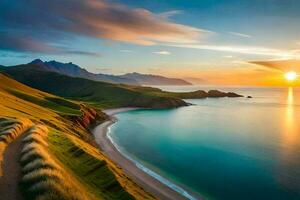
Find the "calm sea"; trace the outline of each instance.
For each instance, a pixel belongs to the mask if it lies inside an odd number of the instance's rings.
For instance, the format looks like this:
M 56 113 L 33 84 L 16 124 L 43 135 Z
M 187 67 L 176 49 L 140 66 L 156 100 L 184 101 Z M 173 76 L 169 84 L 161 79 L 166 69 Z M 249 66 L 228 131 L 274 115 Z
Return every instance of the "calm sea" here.
M 242 98 L 213 98 L 197 100 L 186 100 L 194 104 L 193 106 L 167 110 L 138 110 L 117 114 L 119 121 L 111 127 L 110 136 L 119 149 L 125 154 L 142 165 L 150 173 L 181 192 L 186 191 L 185 195 L 191 199 L 199 195 L 207 199 L 240 199 L 245 200 L 264 199 L 281 200 L 300 199 L 300 89 L 292 88 L 222 88 L 223 91 L 233 91 L 241 94 L 254 96 L 252 99 Z M 193 87 L 174 87 L 164 88 L 165 90 L 180 91 L 190 91 L 197 88 Z

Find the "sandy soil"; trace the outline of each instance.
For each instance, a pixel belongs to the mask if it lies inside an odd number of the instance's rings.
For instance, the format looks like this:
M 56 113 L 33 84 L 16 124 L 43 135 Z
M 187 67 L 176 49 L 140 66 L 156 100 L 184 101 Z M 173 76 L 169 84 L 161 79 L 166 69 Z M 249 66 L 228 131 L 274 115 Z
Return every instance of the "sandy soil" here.
M 112 121 L 107 121 L 97 126 L 92 132 L 94 135 L 96 141 L 100 148 L 106 155 L 123 169 L 127 175 L 133 179 L 137 183 L 147 191 L 152 194 L 156 197 L 163 200 L 178 200 L 187 199 L 180 194 L 157 180 L 140 169 L 131 161 L 122 155 L 114 146 L 108 138 L 106 134 L 109 126 L 116 122 L 116 118 L 112 116 Z M 114 115 L 118 113 L 130 110 L 136 109 L 138 108 L 121 108 L 117 109 L 113 109 L 107 110 L 105 112 L 110 115 Z

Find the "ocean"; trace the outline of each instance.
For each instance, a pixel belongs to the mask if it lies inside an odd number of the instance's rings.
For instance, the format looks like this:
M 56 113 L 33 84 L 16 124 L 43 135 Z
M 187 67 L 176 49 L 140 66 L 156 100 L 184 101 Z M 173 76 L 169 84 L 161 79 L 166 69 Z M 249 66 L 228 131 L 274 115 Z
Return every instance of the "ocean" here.
M 136 163 L 142 169 L 184 195 L 189 199 L 197 199 L 201 197 L 205 199 L 241 199 L 245 200 L 262 199 L 283 200 L 300 199 L 300 89 L 294 88 L 216 88 L 225 91 L 231 91 L 246 95 L 250 95 L 254 98 L 212 98 L 193 100 L 186 100 L 194 105 L 175 109 L 159 110 L 135 110 L 117 114 L 118 122 L 110 127 L 109 136 L 113 142 L 121 152 Z M 191 91 L 197 89 L 211 89 L 193 86 L 191 87 L 163 87 L 164 90 L 173 91 Z

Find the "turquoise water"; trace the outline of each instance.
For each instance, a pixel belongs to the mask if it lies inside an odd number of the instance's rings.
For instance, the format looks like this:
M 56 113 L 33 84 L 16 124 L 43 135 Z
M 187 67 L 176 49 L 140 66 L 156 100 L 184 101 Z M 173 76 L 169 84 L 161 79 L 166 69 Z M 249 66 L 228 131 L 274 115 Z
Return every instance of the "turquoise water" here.
M 299 127 L 300 117 L 300 90 L 289 88 L 232 88 L 227 90 L 253 96 L 253 99 L 239 98 L 231 98 L 188 100 L 193 106 L 167 110 L 138 110 L 117 114 L 119 121 L 111 127 L 110 136 L 121 151 L 144 166 L 179 186 L 195 196 L 199 195 L 208 199 L 296 199 L 300 199 L 300 131 Z M 187 90 L 192 88 L 176 88 L 180 90 Z

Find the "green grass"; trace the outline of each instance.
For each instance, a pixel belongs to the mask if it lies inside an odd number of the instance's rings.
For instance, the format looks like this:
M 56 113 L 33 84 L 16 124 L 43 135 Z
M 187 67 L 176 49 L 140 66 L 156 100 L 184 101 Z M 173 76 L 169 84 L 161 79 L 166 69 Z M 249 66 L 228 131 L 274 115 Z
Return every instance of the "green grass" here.
M 21 157 L 20 161 L 22 168 L 22 177 L 20 185 L 22 191 L 25 199 L 31 200 L 29 199 L 65 200 L 72 199 L 81 200 L 85 200 L 89 199 L 88 195 L 81 188 L 81 186 L 76 184 L 71 176 L 62 168 L 60 166 L 48 150 L 47 140 L 47 136 L 48 130 L 46 126 L 38 125 L 32 127 L 29 131 L 29 135 L 23 140 L 24 146 L 21 152 Z
M 80 109 L 80 106 L 77 104 L 62 98 L 54 97 L 46 97 L 44 98 L 50 102 L 58 104 L 58 105 L 66 107 L 71 109 L 78 110 Z
M 49 147 L 50 149 L 62 163 L 72 170 L 72 171 L 95 195 L 100 198 L 121 200 L 134 199 L 132 196 L 123 189 L 117 180 L 115 176 L 110 170 L 104 160 L 100 160 L 91 155 L 85 151 L 81 148 L 75 145 L 72 141 L 62 134 L 56 131 L 51 131 L 49 137 Z
M 186 104 L 178 98 L 160 94 L 158 89 L 147 87 L 131 86 L 120 84 L 114 84 L 89 80 L 81 78 L 76 78 L 63 75 L 57 73 L 40 70 L 36 65 L 21 65 L 19 66 L 5 68 L 4 72 L 18 81 L 23 83 L 31 87 L 53 94 L 66 98 L 83 101 L 102 108 L 131 106 L 144 107 L 155 107 L 161 102 L 164 107 L 174 107 L 174 102 L 178 103 L 175 107 Z M 168 100 L 173 103 L 168 104 Z
M 148 87 L 124 85 L 125 84 L 114 84 L 103 82 L 89 80 L 81 78 L 76 78 L 63 75 L 53 72 L 45 71 L 39 68 L 39 66 L 27 64 L 28 65 L 22 65 L 5 68 L 3 71 L 17 80 L 31 87 L 50 93 L 66 98 L 83 101 L 101 108 L 124 107 L 129 106 L 153 108 L 171 108 L 188 105 L 181 99 L 189 99 L 213 97 L 224 97 L 226 96 L 235 97 L 235 94 L 231 93 L 232 94 L 217 91 L 211 92 L 206 92 L 201 90 L 192 92 L 185 92 L 181 93 L 175 92 L 166 92 L 156 88 Z
M 45 107 L 60 113 L 63 114 L 74 115 L 78 115 L 82 112 L 80 112 L 80 107 L 79 105 L 61 98 L 53 97 L 38 98 L 34 96 L 27 94 L 24 93 L 20 91 L 12 89 L 9 89 L 8 92 L 21 99 L 25 100 L 43 107 Z

